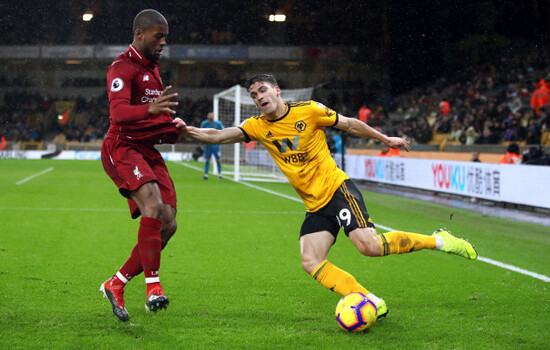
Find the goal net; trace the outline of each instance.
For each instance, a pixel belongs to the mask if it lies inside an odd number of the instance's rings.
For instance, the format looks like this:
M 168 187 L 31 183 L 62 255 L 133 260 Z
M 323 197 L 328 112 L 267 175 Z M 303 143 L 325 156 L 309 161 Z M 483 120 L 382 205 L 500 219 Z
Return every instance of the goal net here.
M 226 164 L 223 168 L 223 174 L 233 175 L 235 181 L 274 181 L 281 182 L 286 181 L 286 179 L 262 144 L 252 141 L 248 143 L 239 143 L 224 145 L 221 146 L 222 158 L 222 162 Z M 261 113 L 256 107 L 245 88 L 238 85 L 234 86 L 215 95 L 214 96 L 213 107 L 214 119 L 220 121 L 225 127 L 238 126 L 246 119 L 253 116 L 259 116 Z M 294 102 L 311 100 L 313 88 L 307 88 L 303 89 L 285 89 L 281 91 L 281 97 L 286 102 Z

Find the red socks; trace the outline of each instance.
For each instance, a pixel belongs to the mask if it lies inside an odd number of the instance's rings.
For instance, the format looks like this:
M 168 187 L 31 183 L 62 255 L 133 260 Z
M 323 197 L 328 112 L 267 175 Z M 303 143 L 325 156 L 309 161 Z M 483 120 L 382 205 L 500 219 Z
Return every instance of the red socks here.
M 159 281 L 158 271 L 160 266 L 161 240 L 161 235 L 160 230 L 162 225 L 162 221 L 158 219 L 147 217 L 142 217 L 140 223 L 138 234 L 138 246 L 141 259 L 141 265 L 144 272 L 146 284 L 154 283 L 158 283 Z
M 138 245 L 136 244 L 133 249 L 130 256 L 123 266 L 122 266 L 117 274 L 117 276 L 122 282 L 126 283 L 135 276 L 139 275 L 143 270 L 141 263 L 141 259 Z M 121 273 L 122 277 L 118 275 Z
M 161 237 L 160 231 L 162 224 L 161 220 L 149 217 L 141 217 L 140 226 L 138 232 L 138 244 L 134 246 L 130 256 L 117 273 L 116 277 L 121 283 L 126 284 L 129 280 L 138 275 L 143 271 L 145 276 L 145 281 L 147 285 L 147 291 L 160 286 L 158 272 L 160 265 L 160 256 L 162 248 Z

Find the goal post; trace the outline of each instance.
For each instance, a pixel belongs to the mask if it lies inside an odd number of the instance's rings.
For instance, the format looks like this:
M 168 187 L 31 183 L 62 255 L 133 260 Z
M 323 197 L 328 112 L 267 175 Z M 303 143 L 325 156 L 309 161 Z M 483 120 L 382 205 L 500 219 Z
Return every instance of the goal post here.
M 261 143 L 251 142 L 249 143 L 238 143 L 225 145 L 221 145 L 222 161 L 227 165 L 223 167 L 223 174 L 232 175 L 236 181 L 271 181 L 284 182 L 286 179 Z M 234 126 L 238 126 L 246 119 L 253 116 L 259 116 L 261 113 L 256 107 L 245 88 L 239 85 L 234 86 L 214 95 L 213 104 L 214 119 L 220 121 L 225 127 Z M 313 88 L 307 88 L 303 89 L 287 89 L 281 90 L 281 97 L 286 102 L 295 102 L 311 100 Z

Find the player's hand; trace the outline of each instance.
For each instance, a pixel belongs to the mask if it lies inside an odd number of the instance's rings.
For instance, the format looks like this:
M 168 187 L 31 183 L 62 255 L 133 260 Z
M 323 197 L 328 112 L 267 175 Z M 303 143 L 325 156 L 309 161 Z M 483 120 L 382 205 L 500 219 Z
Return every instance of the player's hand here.
M 408 141 L 399 137 L 389 137 L 388 140 L 387 145 L 392 148 L 396 148 L 398 149 L 402 147 L 408 152 L 409 150 L 410 152 L 410 145 Z
M 171 85 L 166 87 L 166 88 L 159 96 L 155 101 L 150 103 L 148 108 L 148 112 L 153 115 L 157 115 L 165 113 L 175 114 L 176 112 L 170 108 L 178 105 L 178 101 L 171 101 L 179 95 L 176 93 L 169 94 L 169 92 L 172 87 Z
M 187 135 L 188 133 L 188 127 L 184 121 L 180 118 L 178 117 L 174 119 L 173 122 L 178 129 L 179 129 L 182 134 Z

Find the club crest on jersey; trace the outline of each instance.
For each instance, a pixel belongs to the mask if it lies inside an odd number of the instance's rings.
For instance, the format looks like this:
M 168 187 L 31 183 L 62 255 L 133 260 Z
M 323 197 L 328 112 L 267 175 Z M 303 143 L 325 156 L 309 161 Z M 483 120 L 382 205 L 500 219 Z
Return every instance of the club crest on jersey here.
M 116 78 L 112 81 L 111 88 L 111 92 L 117 92 L 121 90 L 123 88 L 124 84 L 122 79 L 120 78 Z
M 299 132 L 303 131 L 305 130 L 307 125 L 306 124 L 304 121 L 300 120 L 295 123 L 295 129 Z
M 133 172 L 137 179 L 138 180 L 142 178 L 143 176 L 143 175 L 138 168 L 138 166 L 136 166 Z

